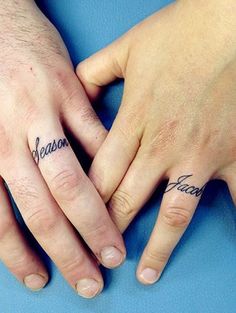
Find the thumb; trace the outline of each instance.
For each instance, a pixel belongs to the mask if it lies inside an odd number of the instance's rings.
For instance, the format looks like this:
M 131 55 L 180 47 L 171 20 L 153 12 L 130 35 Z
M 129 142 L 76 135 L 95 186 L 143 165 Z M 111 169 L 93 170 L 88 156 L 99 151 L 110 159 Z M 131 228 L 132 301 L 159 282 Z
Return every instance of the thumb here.
M 93 55 L 83 61 L 79 63 L 76 69 L 76 73 L 80 80 L 83 85 L 86 92 L 91 101 L 95 100 L 101 91 L 101 87 L 106 85 L 118 78 L 124 78 L 125 69 L 128 57 L 128 37 L 129 36 L 125 35 L 114 42 L 105 48 L 99 51 Z

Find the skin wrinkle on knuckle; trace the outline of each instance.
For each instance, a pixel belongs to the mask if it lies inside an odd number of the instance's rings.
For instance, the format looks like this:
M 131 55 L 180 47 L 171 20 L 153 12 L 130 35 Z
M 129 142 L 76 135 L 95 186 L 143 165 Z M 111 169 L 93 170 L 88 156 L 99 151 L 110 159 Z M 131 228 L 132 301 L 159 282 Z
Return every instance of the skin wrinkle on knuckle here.
M 159 251 L 155 250 L 151 250 L 150 248 L 145 251 L 145 258 L 147 262 L 157 264 L 157 263 L 161 264 L 165 264 L 168 260 L 169 258 L 169 254 Z
M 54 195 L 60 199 L 67 201 L 72 201 L 81 193 L 83 188 L 82 187 L 84 183 L 84 178 L 83 180 L 82 175 L 79 175 L 75 170 L 69 169 L 63 169 L 55 176 L 51 179 L 51 188 Z
M 80 223 L 84 225 L 84 227 L 80 227 L 80 231 L 81 235 L 86 241 L 87 242 L 92 242 L 93 249 L 93 254 L 98 258 L 102 257 L 101 256 L 100 246 L 101 242 L 104 242 L 104 238 L 107 242 L 112 238 L 108 238 L 110 231 L 110 224 L 104 223 L 106 222 L 101 223 L 101 221 L 94 221 L 94 223 L 89 223 L 85 221 L 84 223 Z
M 66 257 L 65 257 L 59 261 L 58 265 L 61 271 L 66 274 L 66 276 L 70 278 L 72 281 L 78 275 L 78 271 L 80 273 L 83 273 L 86 266 L 86 259 L 84 255 L 80 254 L 79 254 L 76 256 L 70 256 L 69 258 L 69 254 L 66 254 Z
M 9 270 L 19 276 L 25 276 L 25 274 L 28 270 L 29 272 L 30 267 L 34 267 L 31 265 L 33 265 L 35 261 L 32 256 L 30 259 L 29 256 L 27 254 L 19 255 L 18 253 L 17 257 L 11 258 L 8 259 L 7 266 Z M 35 272 L 35 269 L 34 270 Z
M 109 210 L 111 213 L 111 214 L 116 216 L 116 218 L 123 219 L 127 220 L 128 221 L 132 219 L 132 218 L 136 213 L 136 212 L 133 201 L 131 197 L 127 192 L 119 190 L 117 190 L 113 195 L 109 203 Z
M 190 210 L 183 207 L 179 207 L 175 206 L 176 207 L 169 207 L 165 208 L 162 212 L 162 217 L 164 222 L 168 225 L 175 228 L 183 228 L 187 227 L 190 222 L 192 216 Z
M 8 267 L 14 269 L 14 271 L 23 272 L 25 272 L 27 266 L 28 268 L 36 260 L 34 256 L 35 255 L 29 254 L 25 251 L 23 251 L 17 248 L 15 248 L 12 252 L 11 257 L 8 261 Z
M 99 240 L 99 238 L 105 238 L 108 233 L 109 229 L 110 229 L 109 225 L 105 222 L 101 221 L 95 221 L 91 222 L 85 221 L 84 223 L 80 223 L 84 226 L 80 227 L 80 232 L 83 233 L 83 237 L 88 239 L 89 238 Z
M 33 234 L 40 236 L 40 235 L 51 234 L 55 229 L 59 223 L 59 219 L 57 214 L 54 214 L 48 210 L 44 208 L 40 209 L 34 210 L 28 212 L 24 218 L 25 222 L 30 229 L 35 233 Z

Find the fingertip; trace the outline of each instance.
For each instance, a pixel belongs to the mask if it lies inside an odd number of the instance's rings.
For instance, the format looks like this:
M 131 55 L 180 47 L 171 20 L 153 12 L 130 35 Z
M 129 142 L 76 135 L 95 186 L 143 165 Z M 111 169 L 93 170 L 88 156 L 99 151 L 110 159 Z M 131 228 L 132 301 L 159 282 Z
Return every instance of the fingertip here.
M 150 267 L 146 267 L 141 270 L 137 270 L 136 275 L 137 278 L 140 283 L 146 285 L 151 285 L 159 281 L 161 274 L 158 270 L 155 269 Z
M 83 278 L 77 282 L 75 288 L 77 292 L 77 294 L 84 298 L 89 299 L 93 298 L 97 296 L 102 292 L 104 285 L 103 280 L 98 281 L 98 280 L 93 279 L 89 278 Z
M 93 102 L 97 100 L 101 94 L 102 88 L 91 81 L 91 78 L 89 74 L 89 67 L 87 59 L 78 64 L 76 68 L 76 74 L 83 86 L 90 101 Z
M 48 281 L 48 277 L 47 273 L 33 273 L 28 275 L 22 280 L 27 288 L 33 291 L 39 291 L 45 287 L 47 285 Z
M 101 257 L 102 263 L 106 268 L 115 268 L 120 266 L 124 263 L 126 256 L 126 251 L 125 253 L 117 248 L 112 246 L 108 247 L 106 247 L 102 249 L 101 253 Z

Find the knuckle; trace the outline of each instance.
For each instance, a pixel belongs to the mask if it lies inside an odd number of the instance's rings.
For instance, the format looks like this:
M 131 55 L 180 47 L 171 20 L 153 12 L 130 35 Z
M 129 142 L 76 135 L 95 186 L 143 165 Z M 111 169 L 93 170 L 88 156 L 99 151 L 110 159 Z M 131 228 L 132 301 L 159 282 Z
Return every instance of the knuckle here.
M 99 223 L 97 220 L 96 223 L 90 223 L 86 221 L 85 223 L 80 223 L 84 225 L 84 230 L 82 226 L 80 229 L 81 233 L 83 233 L 85 238 L 90 239 L 88 238 L 99 240 L 99 238 L 106 238 L 109 230 L 109 225 L 104 221 L 100 220 Z
M 112 214 L 121 219 L 129 220 L 133 218 L 137 212 L 137 210 L 136 210 L 132 199 L 130 195 L 126 192 L 119 190 L 117 190 L 112 197 L 109 203 L 109 210 L 112 211 Z
M 145 253 L 145 255 L 148 261 L 155 264 L 157 263 L 164 264 L 168 261 L 169 257 L 169 254 L 162 251 L 163 252 L 155 250 L 147 249 Z
M 58 220 L 55 214 L 42 208 L 33 211 L 29 211 L 27 215 L 25 217 L 25 221 L 29 228 L 33 231 L 35 235 L 44 235 L 50 233 L 55 229 L 57 224 L 58 224 Z
M 51 186 L 53 194 L 58 198 L 68 201 L 71 201 L 75 199 L 81 189 L 81 187 L 79 187 L 83 185 L 83 179 L 75 170 L 67 169 L 63 169 L 65 170 L 61 170 L 56 176 L 55 175 L 51 181 Z
M 86 266 L 86 259 L 85 255 L 81 254 L 76 256 L 71 256 L 68 254 L 64 253 L 63 255 L 66 255 L 63 257 L 62 255 L 62 257 L 58 263 L 59 266 L 61 271 L 66 274 L 66 276 L 70 277 L 68 278 L 74 280 L 74 277 L 78 275 L 78 272 L 84 272 L 84 270 Z
M 187 227 L 190 222 L 192 216 L 190 210 L 183 207 L 167 207 L 163 212 L 162 214 L 164 222 L 168 225 L 172 227 L 180 228 L 184 228 Z
M 30 265 L 31 266 L 33 265 L 31 264 L 35 261 L 34 260 L 31 256 L 31 259 L 27 253 L 22 253 L 22 250 L 20 249 L 16 251 L 12 251 L 12 255 L 8 258 L 7 265 L 7 266 L 11 272 L 20 277 L 24 275 L 27 269 L 28 271 Z

